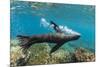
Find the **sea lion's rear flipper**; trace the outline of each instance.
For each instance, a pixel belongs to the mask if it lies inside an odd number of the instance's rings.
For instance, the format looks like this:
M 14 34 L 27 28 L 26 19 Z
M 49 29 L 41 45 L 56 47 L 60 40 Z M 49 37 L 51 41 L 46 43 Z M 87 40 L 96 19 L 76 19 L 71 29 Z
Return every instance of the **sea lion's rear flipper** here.
M 17 36 L 20 41 L 20 46 L 24 48 L 26 45 L 25 44 L 29 42 L 30 38 L 31 37 L 27 36 L 17 35 Z
M 61 47 L 64 43 L 59 43 L 53 47 L 50 52 L 50 54 L 54 52 Z

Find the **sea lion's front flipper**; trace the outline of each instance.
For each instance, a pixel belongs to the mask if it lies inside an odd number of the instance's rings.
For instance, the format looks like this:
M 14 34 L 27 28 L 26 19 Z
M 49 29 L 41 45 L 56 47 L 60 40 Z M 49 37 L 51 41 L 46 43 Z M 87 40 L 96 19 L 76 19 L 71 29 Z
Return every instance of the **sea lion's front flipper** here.
M 62 31 L 59 27 L 55 22 L 51 21 L 51 23 L 50 21 L 51 25 L 55 25 L 53 27 L 56 32 L 58 33 L 62 33 Z
M 61 47 L 64 43 L 59 43 L 53 47 L 50 52 L 50 54 L 54 52 Z

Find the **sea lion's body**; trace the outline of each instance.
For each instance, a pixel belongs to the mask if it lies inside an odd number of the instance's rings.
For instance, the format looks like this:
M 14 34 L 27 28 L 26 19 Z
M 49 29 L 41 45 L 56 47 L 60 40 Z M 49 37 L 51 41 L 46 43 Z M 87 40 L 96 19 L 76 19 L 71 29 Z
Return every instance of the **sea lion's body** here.
M 58 47 L 55 51 L 61 46 L 65 43 L 69 41 L 76 40 L 81 36 L 77 35 L 67 35 L 59 34 L 60 33 L 53 35 L 55 34 L 48 34 L 38 35 L 34 35 L 30 37 L 31 36 L 27 37 L 29 36 L 24 36 L 18 35 L 17 37 L 21 38 L 23 41 L 21 45 L 21 47 L 25 48 L 29 48 L 31 46 L 36 43 L 41 43 L 45 42 L 50 43 L 56 43 L 57 44 L 56 47 Z M 53 50 L 52 52 L 54 52 Z M 55 49 L 55 48 L 54 47 L 54 49 Z
M 34 44 L 36 40 L 38 43 L 41 42 L 39 43 L 44 42 L 55 43 L 66 42 L 72 40 L 73 40 L 77 37 L 78 37 L 80 36 L 72 35 L 65 35 L 61 34 L 57 33 L 59 34 L 48 34 L 38 35 L 34 35 L 31 37 L 30 38 L 31 41 L 34 41 Z
M 41 43 L 45 42 L 50 43 L 55 43 L 56 45 L 51 49 L 50 53 L 54 52 L 55 51 L 60 48 L 63 44 L 69 41 L 77 40 L 80 36 L 80 35 L 73 34 L 69 35 L 65 35 L 59 27 L 59 26 L 52 21 L 51 20 L 51 25 L 53 25 L 53 27 L 56 32 L 55 34 L 43 34 L 39 35 L 27 36 L 20 35 L 16 36 L 21 40 L 21 47 L 25 48 L 23 49 L 28 49 L 30 47 L 34 44 L 37 43 Z

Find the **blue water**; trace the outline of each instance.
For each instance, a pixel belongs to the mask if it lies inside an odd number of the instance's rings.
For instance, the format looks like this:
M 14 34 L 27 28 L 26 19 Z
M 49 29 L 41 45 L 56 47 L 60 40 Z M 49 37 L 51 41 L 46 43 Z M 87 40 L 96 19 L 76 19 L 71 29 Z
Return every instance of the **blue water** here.
M 30 2 L 22 2 L 21 1 L 17 2 L 11 3 L 11 15 L 10 13 L 11 19 L 10 18 L 11 22 L 11 39 L 13 39 L 17 37 L 15 36 L 20 34 L 25 35 L 30 35 L 37 34 L 52 33 L 52 31 L 51 31 L 46 28 L 41 27 L 40 24 L 40 20 L 43 16 L 48 22 L 52 20 L 53 21 L 57 23 L 58 25 L 62 25 L 67 26 L 72 29 L 80 33 L 81 35 L 80 39 L 76 41 L 70 42 L 70 44 L 74 44 L 72 45 L 77 47 L 79 46 L 88 48 L 95 49 L 95 6 L 91 5 L 83 5 L 61 4 L 46 5 L 46 4 L 40 6 L 34 7 L 32 7 L 32 3 Z

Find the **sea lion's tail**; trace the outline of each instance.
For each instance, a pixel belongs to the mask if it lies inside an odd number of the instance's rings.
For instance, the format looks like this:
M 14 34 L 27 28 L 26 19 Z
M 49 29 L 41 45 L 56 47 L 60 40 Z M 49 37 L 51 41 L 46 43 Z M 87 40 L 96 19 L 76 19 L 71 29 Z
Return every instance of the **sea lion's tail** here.
M 30 38 L 31 37 L 27 36 L 17 35 L 18 38 L 20 42 L 20 46 L 23 48 L 28 48 L 28 46 L 26 44 L 29 42 Z

